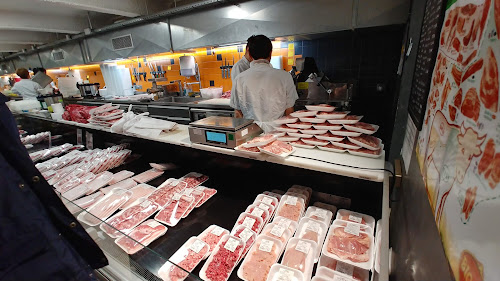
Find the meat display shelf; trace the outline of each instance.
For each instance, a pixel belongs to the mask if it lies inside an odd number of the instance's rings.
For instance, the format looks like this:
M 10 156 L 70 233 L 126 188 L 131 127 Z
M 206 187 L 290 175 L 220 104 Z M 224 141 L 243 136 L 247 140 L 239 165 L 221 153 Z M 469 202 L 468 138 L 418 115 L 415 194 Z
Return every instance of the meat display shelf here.
M 167 133 L 163 133 L 157 138 L 151 138 L 139 136 L 134 137 L 160 142 L 228 155 L 285 165 L 344 176 L 379 182 L 384 181 L 385 151 L 383 151 L 381 157 L 376 159 L 356 156 L 346 153 L 339 153 L 323 151 L 315 149 L 296 148 L 296 151 L 288 157 L 283 159 L 264 154 L 251 155 L 230 149 L 222 148 L 206 145 L 190 143 L 189 137 L 188 126 L 179 124 L 177 130 Z M 110 133 L 109 128 L 63 120 L 55 120 L 31 114 L 21 114 L 24 116 L 31 118 L 83 128 L 107 132 Z
M 206 169 L 211 169 L 207 174 L 210 178 L 206 186 L 218 189 L 218 193 L 204 205 L 194 210 L 187 218 L 182 220 L 174 227 L 169 227 L 166 234 L 135 254 L 128 255 L 114 243 L 114 240 L 101 231 L 99 227 L 84 226 L 108 257 L 113 265 L 102 269 L 108 275 L 115 275 L 120 272 L 126 276 L 115 276 L 115 280 L 161 280 L 157 274 L 158 270 L 179 247 L 192 236 L 198 235 L 209 225 L 216 224 L 230 230 L 240 213 L 245 211 L 246 207 L 252 203 L 256 195 L 266 190 L 278 189 L 285 190 L 293 184 L 305 184 L 296 180 L 302 178 L 307 182 L 311 181 L 311 186 L 315 191 L 309 206 L 316 201 L 328 203 L 329 194 L 340 195 L 349 198 L 353 197 L 352 210 L 367 213 L 381 220 L 382 235 L 381 240 L 381 261 L 380 272 L 372 274 L 372 280 L 388 280 L 389 256 L 389 177 L 387 172 L 380 171 L 381 183 L 371 179 L 367 181 L 364 174 L 356 177 L 346 174 L 346 171 L 335 172 L 333 165 L 318 161 L 300 158 L 298 156 L 332 161 L 332 159 L 324 158 L 336 155 L 335 161 L 344 161 L 349 165 L 365 164 L 367 168 L 383 168 L 384 160 L 375 161 L 346 154 L 333 154 L 329 156 L 314 150 L 297 150 L 296 155 L 283 160 L 265 156 L 258 159 L 239 154 L 234 150 L 191 144 L 188 139 L 186 126 L 182 126 L 177 132 L 164 135 L 157 139 L 151 139 L 117 135 L 116 139 L 147 140 L 157 143 L 166 143 L 186 147 L 183 152 L 190 151 L 199 154 L 201 150 L 209 153 L 208 157 L 215 157 L 219 154 L 227 155 L 231 159 L 243 161 L 235 166 L 242 166 L 249 173 L 261 174 L 262 178 L 252 177 L 241 180 L 243 174 L 217 167 L 220 162 L 195 163 L 177 168 L 148 183 L 157 187 L 169 177 L 178 178 L 193 170 L 205 173 Z M 142 158 L 110 171 L 115 173 L 123 169 L 139 173 L 149 169 L 148 163 L 152 161 L 169 161 L 167 157 L 177 157 L 168 154 L 144 152 Z M 51 126 L 65 124 L 64 128 L 70 130 L 76 128 L 87 128 L 96 135 L 101 131 L 106 140 L 113 134 L 104 129 L 90 125 L 64 121 L 56 121 L 27 114 L 22 115 L 42 121 L 50 121 Z M 202 261 L 185 280 L 200 280 L 198 274 L 204 263 Z M 263 168 L 259 169 L 244 167 L 248 163 L 255 163 Z M 270 178 L 273 172 L 288 176 Z M 239 280 L 235 270 L 229 280 Z M 124 267 L 131 272 L 121 272 L 116 266 Z M 345 175 L 340 180 L 334 175 Z M 321 181 L 326 182 L 321 186 L 316 186 Z M 358 187 L 365 184 L 371 188 Z M 347 168 L 338 166 L 339 170 Z M 69 137 L 75 137 L 73 132 Z M 160 148 L 166 145 L 158 144 Z M 169 146 L 175 150 L 179 148 Z M 229 162 L 224 158 L 222 162 Z

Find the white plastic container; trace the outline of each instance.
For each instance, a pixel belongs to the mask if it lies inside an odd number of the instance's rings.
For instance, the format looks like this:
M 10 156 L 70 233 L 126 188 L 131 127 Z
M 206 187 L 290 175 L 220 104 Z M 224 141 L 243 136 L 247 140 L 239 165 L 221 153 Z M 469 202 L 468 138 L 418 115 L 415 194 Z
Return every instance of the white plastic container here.
M 312 205 L 320 208 L 331 211 L 333 215 L 335 215 L 337 211 L 337 207 L 333 205 L 328 204 L 320 202 L 316 202 Z
M 294 221 L 284 217 L 279 216 L 275 216 L 273 220 L 273 223 L 286 226 L 290 231 L 292 235 L 296 232 L 298 225 L 298 223 Z
M 202 233 L 197 236 L 198 238 L 208 244 L 209 248 L 208 255 L 210 255 L 222 238 L 225 235 L 229 234 L 228 230 L 216 225 L 211 225 L 205 229 Z
M 317 118 L 330 120 L 335 119 L 341 119 L 346 117 L 350 112 L 351 111 L 339 111 L 335 112 L 321 112 L 316 115 Z
M 324 146 L 329 144 L 330 142 L 326 140 L 322 140 L 315 137 L 311 138 L 307 138 L 303 139 L 304 142 L 308 144 L 319 146 Z
M 267 211 L 268 211 L 269 215 L 269 216 L 271 219 L 274 215 L 276 209 L 272 204 L 268 204 L 261 201 L 255 201 L 249 206 L 254 206 L 252 205 L 258 206 L 258 207 Z M 276 198 L 278 197 L 273 196 L 271 192 L 268 196 L 274 197 Z
M 334 259 L 368 270 L 372 268 L 373 263 L 374 243 L 372 234 L 361 230 L 362 225 L 348 222 L 345 227 L 337 225 L 335 223 L 330 226 L 324 245 L 323 243 L 322 254 Z M 338 239 L 340 234 L 343 239 Z M 357 241 L 357 243 L 353 244 L 353 241 Z M 355 245 L 356 246 L 349 246 L 347 245 Z
M 316 124 L 324 123 L 326 121 L 323 119 L 312 117 L 302 117 L 298 119 L 302 122 L 307 122 L 311 123 Z
M 294 146 L 302 148 L 311 149 L 312 149 L 317 146 L 309 144 L 308 144 L 301 140 L 297 140 L 299 141 L 293 141 L 289 143 L 293 146 Z
M 298 270 L 302 272 L 306 280 L 309 280 L 311 277 L 314 264 L 314 260 L 317 255 L 317 251 L 318 245 L 314 242 L 309 240 L 301 239 L 294 237 L 288 243 L 282 259 L 280 263 L 281 264 L 290 268 Z
M 279 138 L 282 137 L 284 137 L 286 134 L 286 132 L 280 131 L 276 131 L 278 130 L 269 132 L 269 134 L 272 134 Z
M 331 270 L 332 271 L 341 273 L 355 280 L 362 281 L 369 281 L 369 271 L 340 261 L 327 257 L 329 256 L 322 255 L 318 264 L 318 269 L 317 267 L 316 275 L 323 275 L 329 277 L 331 276 Z M 319 270 L 322 268 L 328 269 L 329 271 Z
M 361 135 L 363 133 L 346 130 L 345 128 L 340 129 L 342 130 L 332 131 L 334 130 L 330 131 L 330 132 L 335 135 L 347 137 L 351 136 L 352 137 L 357 137 Z
M 261 153 L 258 147 L 244 147 L 242 143 L 242 145 L 237 146 L 233 149 L 239 152 L 244 154 L 255 155 L 260 155 Z M 280 139 L 279 137 L 278 139 Z
M 303 199 L 305 203 L 305 205 L 307 205 L 308 197 L 308 195 L 303 193 L 304 192 L 296 192 L 288 190 L 284 195 L 286 195 L 298 197 Z
M 315 242 L 318 247 L 322 246 L 328 230 L 328 226 L 325 223 L 308 218 L 302 218 L 299 223 L 298 228 L 294 236 L 301 239 L 309 240 Z M 317 262 L 319 258 L 319 250 L 314 257 L 314 262 Z
M 348 149 L 348 152 L 353 155 L 364 157 L 373 158 L 379 158 L 382 154 L 383 149 L 375 150 L 370 150 L 365 148 L 361 148 L 357 150 L 352 150 Z
M 347 124 L 354 124 L 360 121 L 363 117 L 364 116 L 349 115 L 341 119 L 333 119 L 327 120 L 329 123 L 334 124 L 340 124 L 338 125 Z
M 272 265 L 277 262 L 282 251 L 283 245 L 281 241 L 265 236 L 259 235 L 256 240 L 256 241 L 246 256 L 238 270 L 237 274 L 239 278 L 245 281 L 266 281 Z
M 293 134 L 291 133 L 286 133 L 288 134 L 282 137 L 278 137 L 277 141 L 278 140 L 280 141 L 287 142 L 298 141 L 299 139 L 298 137 L 294 137 L 289 134 Z
M 245 213 L 241 213 L 236 222 L 233 228 L 234 229 L 240 225 L 247 227 L 253 231 L 257 233 L 260 233 L 264 225 L 264 223 L 261 217 L 257 216 L 244 212 Z
M 364 135 L 366 136 L 352 137 L 348 137 L 349 141 L 364 148 L 371 150 L 378 150 L 382 148 L 382 143 L 381 139 L 372 136 L 368 136 Z M 375 145 L 370 145 L 370 144 L 374 144 Z
M 240 260 L 244 259 L 246 255 L 255 242 L 257 237 L 257 234 L 253 231 L 247 227 L 240 225 L 232 230 L 231 235 L 239 238 L 245 243 L 244 250 L 243 250 L 239 259 Z
M 211 87 L 207 88 L 201 88 L 200 91 L 202 98 L 209 98 L 207 99 L 220 98 L 222 95 L 223 91 L 223 87 Z
M 347 152 L 347 149 L 340 147 L 334 145 L 330 143 L 331 144 L 329 144 L 325 146 L 319 146 L 317 147 L 321 150 L 332 152 L 341 153 Z
M 298 140 L 300 138 L 311 138 L 315 135 L 311 135 L 300 133 L 288 133 L 290 136 L 298 138 L 296 139 Z
M 279 264 L 274 264 L 271 268 L 271 269 L 268 276 L 267 281 L 306 281 L 302 272 L 298 270 L 290 268 L 286 266 Z
M 284 246 L 292 236 L 292 234 L 290 230 L 286 225 L 280 224 L 274 222 L 267 225 L 264 228 L 261 235 L 267 236 L 277 240 L 281 241 Z
M 133 254 L 137 252 L 155 240 L 163 235 L 167 232 L 167 227 L 157 222 L 152 219 L 149 219 L 133 229 L 127 236 L 123 236 L 115 240 L 115 244 L 116 244 L 125 251 L 129 255 Z M 145 236 L 144 233 L 148 233 Z
M 77 218 L 79 220 L 90 226 L 95 226 L 105 220 L 117 210 L 121 206 L 126 203 L 132 194 L 129 190 L 113 189 L 112 191 L 103 197 L 93 205 L 85 212 L 80 213 Z
M 270 134 L 266 134 L 256 137 L 249 141 L 241 145 L 248 148 L 250 147 L 254 147 L 263 146 L 268 144 L 276 140 L 277 138 L 277 136 Z
M 324 123 L 314 124 L 313 127 L 314 128 L 318 130 L 340 130 L 342 127 L 342 125 L 337 125 L 331 124 L 327 122 L 322 122 Z
M 288 195 L 284 195 L 280 201 L 280 204 L 277 209 L 276 214 L 277 216 L 281 216 L 287 218 L 296 222 L 298 222 L 302 216 L 305 209 L 305 203 L 303 198 Z
M 328 227 L 330 224 L 332 220 L 333 214 L 331 211 L 321 208 L 314 206 L 309 206 L 306 211 L 305 216 L 305 217 L 318 221 L 325 223 Z
M 339 136 L 335 135 L 330 132 L 326 132 L 328 133 L 317 135 L 315 135 L 317 139 L 324 140 L 336 142 L 341 142 L 344 138 L 343 136 Z
M 224 235 L 219 243 L 208 259 L 205 263 L 200 271 L 199 276 L 202 280 L 207 281 L 216 281 L 212 278 L 217 276 L 217 280 L 227 280 L 231 274 L 238 262 L 244 247 L 245 243 L 239 238 L 232 236 L 228 235 Z M 212 264 L 214 257 L 218 257 L 218 262 Z M 221 267 L 222 268 L 228 269 L 224 272 L 220 271 Z M 230 254 L 231 258 L 227 258 Z M 223 265 L 221 266 L 221 262 Z
M 343 141 L 339 142 L 332 142 L 330 143 L 336 146 L 341 147 L 343 147 L 341 148 L 356 150 L 361 148 L 361 147 L 355 144 L 350 142 L 349 140 L 345 139 Z
M 326 267 L 318 267 L 316 271 L 316 275 L 315 278 L 320 278 L 324 280 L 329 280 L 350 281 L 356 281 L 361 279 L 352 278 L 354 277 L 352 275 L 350 276 L 341 272 L 332 270 Z M 354 267 L 351 265 L 345 264 L 348 266 Z M 359 278 L 360 276 L 355 275 Z M 366 281 L 368 280 L 367 278 Z
M 285 158 L 292 154 L 295 150 L 295 148 L 289 144 L 278 140 L 276 140 L 266 145 L 260 146 L 259 145 L 259 150 L 264 153 L 273 156 L 278 157 Z
M 312 123 L 308 122 L 296 122 L 298 123 L 293 123 L 287 124 L 285 125 L 291 128 L 298 129 L 307 129 L 312 128 Z
M 113 174 L 113 173 L 106 171 L 99 175 L 93 180 L 87 184 L 87 185 L 89 189 L 86 194 L 87 195 L 93 193 L 106 185 L 112 180 Z
M 275 192 L 270 191 L 267 191 L 263 192 L 263 194 L 273 197 L 278 198 L 276 199 L 281 200 L 281 198 L 282 194 L 279 194 Z
M 315 135 L 319 135 L 327 133 L 327 130 L 323 130 L 309 129 L 304 129 L 299 131 L 304 134 Z
M 191 237 L 173 254 L 163 266 L 159 269 L 158 274 L 163 280 L 168 281 L 183 281 L 189 274 L 202 260 L 206 258 L 209 248 L 208 244 L 199 239 L 195 237 Z
M 120 182 L 133 176 L 134 174 L 135 173 L 127 170 L 123 170 L 113 175 L 112 180 L 108 183 L 111 185 Z
M 270 220 L 271 216 L 271 215 L 267 209 L 265 208 L 261 208 L 257 205 L 259 204 L 251 204 L 246 208 L 245 212 L 256 216 L 261 217 L 265 225 Z
M 351 124 L 353 125 L 347 124 L 343 124 L 344 128 L 351 131 L 360 132 L 369 135 L 373 134 L 378 131 L 379 127 L 378 125 L 371 124 L 360 122 L 355 123 L 357 124 Z
M 172 199 L 170 203 L 165 206 L 156 214 L 155 219 L 160 222 L 172 227 L 176 225 L 182 218 L 182 217 L 188 210 L 193 203 L 194 205 L 194 198 L 191 196 L 176 194 Z
M 192 196 L 194 199 L 194 200 L 193 204 L 191 204 L 187 211 L 186 211 L 182 217 L 182 218 L 186 218 L 196 207 L 204 198 L 204 192 L 191 188 L 187 189 L 184 189 L 184 190 L 183 194 Z
M 364 214 L 344 209 L 339 209 L 336 216 L 336 219 L 346 221 L 353 222 L 366 225 L 372 228 L 373 230 L 375 227 L 375 219 L 371 216 Z
M 275 209 L 278 205 L 278 201 L 279 202 L 277 198 L 263 194 L 259 194 L 254 201 L 254 203 L 259 202 L 261 202 L 272 205 Z
M 298 129 L 289 127 L 287 124 L 286 125 L 282 125 L 278 127 L 274 128 L 278 131 L 290 133 L 290 132 L 294 133 L 292 132 L 298 132 Z
M 125 204 L 120 207 L 121 209 L 125 209 L 134 204 L 136 203 L 134 202 L 140 198 L 141 198 L 149 196 L 156 188 L 150 185 L 146 184 L 140 184 L 132 187 L 128 189 L 132 192 L 132 196 L 131 197 Z M 130 179 L 128 179 L 123 182 L 127 181 L 131 185 L 134 181 Z
M 296 111 L 290 114 L 293 117 L 298 117 L 298 118 L 302 117 L 315 116 L 318 112 L 318 111 L 300 110 L 298 111 Z
M 163 174 L 164 172 L 165 171 L 157 170 L 153 168 L 135 176 L 131 178 L 138 183 L 146 183 L 157 178 Z
M 306 109 L 312 111 L 329 112 L 330 112 L 334 111 L 336 107 L 326 104 L 319 104 L 317 105 L 305 105 Z
M 306 205 L 308 205 L 308 203 L 312 194 L 309 191 L 309 190 L 298 188 L 292 186 L 286 191 L 288 192 L 292 192 L 300 194 L 303 194 L 305 197 Z

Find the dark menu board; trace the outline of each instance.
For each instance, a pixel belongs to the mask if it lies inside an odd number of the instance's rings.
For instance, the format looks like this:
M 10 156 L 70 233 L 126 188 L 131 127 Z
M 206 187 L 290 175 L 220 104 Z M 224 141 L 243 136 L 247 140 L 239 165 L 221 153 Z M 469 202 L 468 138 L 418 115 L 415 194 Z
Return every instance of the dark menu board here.
M 427 0 L 424 17 L 422 25 L 416 62 L 408 108 L 410 115 L 419 131 L 421 130 L 426 108 L 433 70 L 439 45 L 439 38 L 444 16 L 446 0 Z

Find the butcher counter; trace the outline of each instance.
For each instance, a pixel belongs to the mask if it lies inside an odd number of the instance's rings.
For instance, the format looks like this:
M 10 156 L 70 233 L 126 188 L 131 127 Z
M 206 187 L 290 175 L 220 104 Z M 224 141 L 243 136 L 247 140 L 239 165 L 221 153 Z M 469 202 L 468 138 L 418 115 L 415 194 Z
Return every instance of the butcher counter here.
M 149 169 L 149 163 L 172 163 L 172 170 L 167 170 L 164 175 L 148 183 L 156 187 L 169 178 L 178 178 L 193 170 L 211 177 L 205 186 L 217 189 L 218 193 L 211 199 L 174 227 L 169 227 L 167 233 L 136 254 L 128 255 L 115 245 L 113 240 L 105 235 L 98 226 L 86 228 L 108 257 L 111 265 L 101 270 L 106 276 L 114 276 L 119 280 L 161 280 L 157 275 L 158 270 L 189 237 L 198 235 L 210 225 L 215 224 L 230 230 L 233 226 L 239 214 L 252 202 L 256 195 L 264 191 L 273 189 L 286 190 L 294 184 L 312 187 L 314 191 L 310 202 L 323 202 L 370 215 L 381 222 L 377 229 L 381 232 L 380 268 L 378 272 L 373 271 L 372 280 L 388 280 L 389 258 L 389 202 L 390 174 L 386 168 L 385 155 L 375 159 L 312 149 L 297 148 L 293 154 L 285 158 L 279 158 L 264 154 L 252 155 L 229 149 L 191 143 L 189 139 L 188 126 L 180 124 L 175 131 L 161 134 L 158 138 L 150 138 L 111 133 L 108 128 L 62 120 L 58 121 L 30 114 L 20 114 L 15 116 L 19 125 L 31 134 L 50 130 L 53 135 L 62 135 L 61 141 L 77 143 L 77 136 L 81 136 L 83 143 L 95 147 L 105 147 L 111 144 L 129 143 L 135 160 L 110 171 L 114 173 L 124 169 L 139 173 Z M 199 280 L 200 264 L 193 271 L 186 280 Z M 238 280 L 234 271 L 229 280 Z M 79 212 L 87 212 L 81 208 Z

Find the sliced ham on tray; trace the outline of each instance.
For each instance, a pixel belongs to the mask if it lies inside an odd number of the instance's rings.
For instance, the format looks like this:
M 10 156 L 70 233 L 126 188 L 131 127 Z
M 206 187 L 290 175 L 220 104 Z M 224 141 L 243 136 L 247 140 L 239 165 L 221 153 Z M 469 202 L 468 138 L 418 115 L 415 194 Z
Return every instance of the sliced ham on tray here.
M 381 144 L 381 140 L 378 138 L 368 135 L 362 135 L 358 137 L 348 137 L 349 140 L 354 143 L 362 147 L 372 150 L 376 150 L 380 149 Z
M 115 240 L 115 243 L 121 248 L 128 254 L 133 254 L 137 252 L 155 240 L 163 235 L 167 232 L 167 227 L 151 219 L 144 222 L 132 230 L 127 236 L 123 236 Z
M 249 141 L 243 144 L 242 145 L 242 146 L 247 147 L 255 147 L 265 145 L 275 140 L 276 140 L 277 136 L 272 134 L 266 134 L 256 137 Z
M 185 189 L 184 192 L 185 195 L 191 196 L 195 199 L 194 200 L 193 204 L 191 204 L 187 211 L 186 211 L 182 217 L 182 218 L 186 218 L 196 207 L 198 203 L 199 203 L 203 200 L 204 196 L 204 192 L 203 192 L 199 190 L 195 190 L 191 188 L 187 189 Z

